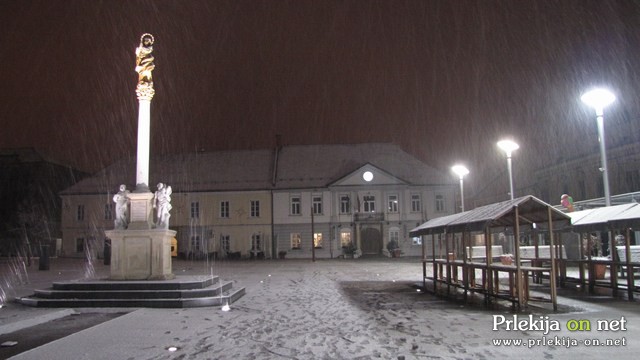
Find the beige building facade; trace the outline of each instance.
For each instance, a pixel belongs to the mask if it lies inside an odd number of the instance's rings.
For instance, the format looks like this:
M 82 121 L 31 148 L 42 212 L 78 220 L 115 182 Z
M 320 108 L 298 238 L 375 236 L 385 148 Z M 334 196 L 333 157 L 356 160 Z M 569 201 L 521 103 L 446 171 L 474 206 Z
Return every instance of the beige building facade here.
M 366 144 L 287 146 L 271 150 L 232 151 L 186 154 L 152 158 L 150 166 L 150 181 L 166 183 L 173 188 L 170 229 L 177 231 L 177 254 L 189 258 L 311 258 L 333 258 L 345 255 L 351 249 L 355 255 L 388 255 L 387 246 L 393 239 L 404 256 L 420 255 L 420 239 L 409 238 L 409 230 L 426 220 L 455 212 L 456 183 L 454 178 L 426 165 L 393 144 L 370 143 Z M 135 164 L 133 159 L 121 161 L 62 192 L 63 206 L 62 230 L 63 234 L 63 255 L 73 257 L 102 257 L 105 245 L 104 230 L 113 229 L 114 214 L 113 195 L 122 183 L 133 189 Z

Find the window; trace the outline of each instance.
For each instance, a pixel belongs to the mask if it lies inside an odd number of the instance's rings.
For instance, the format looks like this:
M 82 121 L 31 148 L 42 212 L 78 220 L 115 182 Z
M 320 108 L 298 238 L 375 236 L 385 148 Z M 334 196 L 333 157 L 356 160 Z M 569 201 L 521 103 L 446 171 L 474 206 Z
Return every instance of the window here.
M 76 241 L 75 245 L 76 253 L 84 253 L 85 249 L 85 239 L 83 238 L 77 238 Z
M 291 248 L 294 249 L 300 249 L 301 247 L 301 235 L 298 233 L 291 233 L 290 237 L 291 241 Z
M 195 253 L 198 252 L 198 254 L 201 250 L 201 245 L 200 236 L 198 235 L 193 235 L 195 236 L 191 236 L 191 240 L 190 242 L 191 248 L 191 252 Z
M 323 240 L 322 233 L 314 233 L 313 240 L 314 238 L 314 247 L 317 248 L 322 248 L 322 242 Z
M 351 236 L 351 232 L 349 231 L 344 231 L 340 233 L 340 243 L 342 248 L 347 247 L 351 245 L 352 243 Z
M 421 200 L 420 194 L 411 194 L 411 211 L 414 212 L 420 212 L 422 211 Z
M 422 245 L 422 237 L 413 237 L 412 240 L 412 245 Z
M 350 214 L 351 212 L 351 208 L 350 199 L 349 195 L 343 194 L 341 195 L 340 196 L 340 214 Z
M 262 250 L 261 235 L 259 234 L 253 234 L 252 237 L 252 251 L 260 251 Z
M 399 245 L 400 243 L 400 230 L 397 228 L 392 228 L 390 229 L 389 230 L 389 241 L 395 241 L 395 243 Z
M 199 202 L 192 202 L 191 205 L 191 218 L 194 219 L 198 219 L 200 214 L 199 209 Z
M 392 195 L 388 195 L 387 200 L 388 198 L 388 212 L 391 213 L 398 213 L 398 195 L 396 194 L 390 194 Z
M 316 215 L 321 215 L 323 212 L 322 196 L 317 194 L 312 196 L 313 214 Z
M 290 198 L 290 214 L 293 215 L 300 215 L 301 213 L 301 199 L 300 195 L 292 195 Z
M 77 221 L 84 221 L 85 213 L 85 206 L 83 205 L 78 205 L 77 208 Z
M 111 203 L 106 203 L 104 209 L 104 219 L 107 220 L 112 220 L 113 218 L 113 204 Z
M 221 247 L 221 248 L 224 253 L 228 253 L 231 251 L 230 244 L 230 236 L 228 235 L 220 235 Z
M 370 195 L 366 195 L 363 197 L 364 207 L 364 212 L 375 212 L 375 196 Z
M 229 201 L 221 201 L 220 204 L 220 218 L 229 218 Z
M 445 211 L 444 195 L 436 195 L 435 198 L 435 206 L 436 212 L 441 212 Z
M 251 200 L 250 203 L 250 209 L 251 207 L 250 213 L 250 217 L 260 217 L 260 201 L 258 200 Z

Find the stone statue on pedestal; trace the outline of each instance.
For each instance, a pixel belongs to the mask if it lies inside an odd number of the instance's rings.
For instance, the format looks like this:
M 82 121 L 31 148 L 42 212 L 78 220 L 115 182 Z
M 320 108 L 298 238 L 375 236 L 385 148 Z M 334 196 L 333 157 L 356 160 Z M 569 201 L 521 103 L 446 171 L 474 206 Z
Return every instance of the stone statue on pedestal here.
M 135 70 L 139 75 L 138 84 L 136 90 L 138 97 L 153 97 L 154 91 L 153 86 L 152 71 L 155 69 L 154 58 L 152 54 L 153 50 L 154 36 L 148 33 L 146 33 L 141 36 L 140 45 L 136 49 L 135 53 L 136 55 L 136 65 Z
M 129 209 L 128 211 L 129 200 L 128 196 L 130 192 L 126 188 L 125 184 L 121 184 L 119 190 L 119 192 L 114 195 L 113 200 L 116 205 L 116 216 L 114 222 L 114 229 L 126 229 L 128 225 L 128 217 Z
M 169 228 L 170 211 L 172 207 L 170 203 L 171 199 L 170 194 L 171 196 L 172 191 L 171 187 L 166 185 L 162 183 L 158 183 L 157 188 L 154 197 L 153 207 L 156 208 L 157 215 L 156 228 L 167 229 Z

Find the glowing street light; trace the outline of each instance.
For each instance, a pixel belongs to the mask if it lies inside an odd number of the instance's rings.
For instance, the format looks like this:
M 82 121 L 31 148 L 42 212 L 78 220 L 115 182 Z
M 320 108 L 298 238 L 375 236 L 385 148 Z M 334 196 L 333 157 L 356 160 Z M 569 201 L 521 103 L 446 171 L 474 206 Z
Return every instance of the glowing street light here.
M 603 175 L 603 182 L 605 202 L 606 207 L 611 205 L 611 199 L 609 185 L 607 162 L 604 133 L 603 112 L 604 108 L 614 102 L 616 98 L 614 94 L 605 89 L 598 88 L 585 93 L 581 96 L 581 101 L 595 109 L 597 120 L 598 134 L 600 147 L 601 161 L 601 167 L 600 169 Z
M 511 156 L 513 151 L 519 149 L 519 145 L 511 140 L 502 140 L 497 143 L 498 147 L 504 151 L 507 157 L 508 171 L 509 176 L 510 192 L 510 199 L 513 200 L 514 198 L 513 177 L 512 172 L 512 163 Z
M 469 171 L 465 166 L 461 165 L 454 165 L 451 169 L 459 178 L 460 184 L 461 206 L 461 211 L 463 212 L 465 211 L 464 200 L 463 177 L 469 174 Z

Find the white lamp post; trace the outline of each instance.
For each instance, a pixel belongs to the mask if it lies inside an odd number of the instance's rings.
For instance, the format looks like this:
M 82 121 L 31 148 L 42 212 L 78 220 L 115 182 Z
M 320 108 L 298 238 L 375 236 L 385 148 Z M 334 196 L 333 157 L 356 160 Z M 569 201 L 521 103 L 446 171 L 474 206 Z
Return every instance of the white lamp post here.
M 454 165 L 451 169 L 459 178 L 460 185 L 461 207 L 461 211 L 463 212 L 465 211 L 464 200 L 463 177 L 470 173 L 469 172 L 469 171 L 465 166 L 461 165 Z
M 581 96 L 581 100 L 586 104 L 594 108 L 596 112 L 601 159 L 601 169 L 603 176 L 603 180 L 605 203 L 606 207 L 611 205 L 611 201 L 609 185 L 606 150 L 604 134 L 603 111 L 605 107 L 611 104 L 616 98 L 614 94 L 605 89 L 598 88 L 585 93 Z
M 513 151 L 519 149 L 519 145 L 513 141 L 509 140 L 502 140 L 497 143 L 498 147 L 504 151 L 507 157 L 508 169 L 510 189 L 510 199 L 513 200 L 514 198 L 513 175 L 512 177 L 512 163 L 511 156 Z

